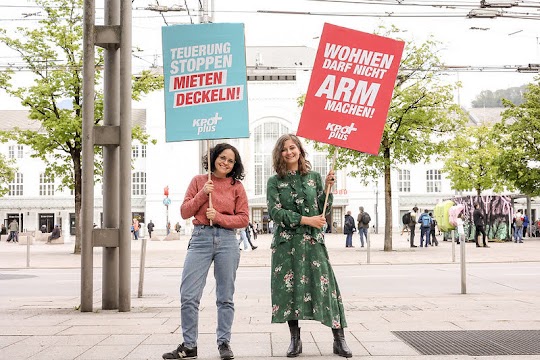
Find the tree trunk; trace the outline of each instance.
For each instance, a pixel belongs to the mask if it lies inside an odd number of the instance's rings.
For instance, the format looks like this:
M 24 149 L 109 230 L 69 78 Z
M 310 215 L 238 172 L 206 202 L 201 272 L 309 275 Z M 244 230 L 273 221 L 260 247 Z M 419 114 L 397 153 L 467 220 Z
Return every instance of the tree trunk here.
M 74 254 L 81 254 L 81 226 L 80 228 L 81 221 L 80 221 L 82 202 L 82 173 L 80 152 L 77 154 L 73 154 L 72 158 L 74 163 L 74 182 L 75 204 L 75 241 Z
M 384 177 L 385 207 L 385 224 L 384 251 L 392 251 L 392 194 L 391 185 L 390 152 L 390 148 L 386 146 L 387 141 L 385 139 L 383 142 L 383 146 L 385 146 L 384 155 Z

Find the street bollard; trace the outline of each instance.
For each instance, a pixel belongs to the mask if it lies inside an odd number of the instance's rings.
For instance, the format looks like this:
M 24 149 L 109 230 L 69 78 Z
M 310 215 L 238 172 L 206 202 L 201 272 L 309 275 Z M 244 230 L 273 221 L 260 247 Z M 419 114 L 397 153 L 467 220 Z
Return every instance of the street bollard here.
M 465 246 L 466 240 L 464 235 L 460 240 L 460 244 L 461 270 L 461 294 L 466 294 L 466 257 L 465 251 L 466 247 Z
M 30 266 L 30 238 L 31 237 L 27 236 L 27 241 L 26 261 L 26 267 L 29 268 Z
M 141 237 L 141 249 L 140 262 L 139 279 L 138 294 L 138 298 L 141 298 L 143 294 L 144 276 L 145 266 L 146 244 L 146 236 Z
M 367 264 L 370 264 L 370 240 L 369 229 L 367 232 L 366 238 L 367 254 Z
M 452 244 L 452 262 L 456 262 L 455 255 L 455 243 L 454 234 L 455 236 L 454 231 L 456 230 L 451 230 Z

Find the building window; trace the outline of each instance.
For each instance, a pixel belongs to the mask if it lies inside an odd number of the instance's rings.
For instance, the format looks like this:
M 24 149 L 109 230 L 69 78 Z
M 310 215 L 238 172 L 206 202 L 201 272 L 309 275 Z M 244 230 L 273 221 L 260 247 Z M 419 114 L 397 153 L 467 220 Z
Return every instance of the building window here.
M 139 147 L 137 145 L 133 145 L 135 146 L 132 146 L 132 158 L 138 158 L 139 156 Z
M 410 178 L 410 171 L 408 170 L 403 170 L 399 169 L 398 172 L 398 191 L 401 192 L 409 192 L 411 191 Z
M 146 158 L 146 145 L 141 145 L 141 156 L 142 158 Z
M 321 175 L 323 182 L 323 186 L 325 186 L 324 183 L 326 176 L 328 173 L 330 167 L 329 164 L 328 159 L 326 154 L 321 153 L 317 153 L 313 155 L 311 163 L 312 165 L 312 170 L 319 173 Z M 337 184 L 335 182 L 331 190 L 335 190 L 337 188 Z
M 146 173 L 144 172 L 136 172 L 132 174 L 132 195 L 146 195 Z
M 41 175 L 40 173 L 39 194 L 41 196 L 49 196 L 54 195 L 54 177 L 52 176 L 46 176 L 43 172 Z
M 266 184 L 269 177 L 273 175 L 272 162 L 272 150 L 277 140 L 280 136 L 289 132 L 288 127 L 277 122 L 267 122 L 256 127 L 253 134 L 254 152 L 254 175 L 255 179 L 254 184 L 255 195 L 264 195 L 266 192 Z
M 22 196 L 23 194 L 23 174 L 21 173 L 16 173 L 14 181 L 9 184 L 9 191 L 8 195 L 11 196 Z
M 332 210 L 332 232 L 336 232 L 340 233 L 343 228 L 343 226 L 342 221 L 344 216 L 343 213 L 343 209 L 340 207 L 333 207 Z
M 19 158 L 23 158 L 23 146 L 21 145 L 10 145 L 8 149 L 8 156 L 10 159 Z
M 441 192 L 441 182 L 442 178 L 440 170 L 428 170 L 426 172 L 427 193 Z
M 296 79 L 296 75 L 265 75 L 267 76 L 261 75 L 248 75 L 247 77 L 247 81 L 295 81 Z

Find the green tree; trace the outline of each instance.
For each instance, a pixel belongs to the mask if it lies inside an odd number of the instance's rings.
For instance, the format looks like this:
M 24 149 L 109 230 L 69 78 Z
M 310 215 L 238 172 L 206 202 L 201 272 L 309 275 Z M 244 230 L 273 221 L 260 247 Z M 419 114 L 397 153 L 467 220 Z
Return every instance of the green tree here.
M 0 196 L 6 195 L 9 191 L 9 186 L 8 184 L 14 180 L 16 169 L 14 166 L 14 161 L 10 159 L 6 159 L 6 157 L 2 154 L 0 154 Z
M 453 102 L 453 94 L 457 85 L 443 84 L 442 79 L 443 75 L 438 71 L 443 65 L 437 55 L 438 42 L 430 39 L 420 44 L 412 43 L 406 44 L 395 86 L 392 99 L 383 133 L 378 156 L 371 155 L 344 148 L 338 148 L 336 168 L 351 168 L 349 175 L 363 178 L 364 184 L 371 178 L 384 177 L 385 211 L 385 230 L 384 251 L 392 251 L 392 203 L 391 170 L 408 163 L 414 164 L 427 160 L 433 155 L 439 153 L 444 147 L 442 140 L 463 126 L 465 119 L 458 105 Z M 316 148 L 334 153 L 335 147 L 316 143 Z M 382 35 L 397 38 L 399 29 L 393 28 Z M 363 121 L 359 126 L 367 126 Z
M 499 142 L 501 150 L 497 160 L 499 176 L 512 182 L 521 193 L 531 196 L 540 196 L 540 78 L 536 78 L 537 83 L 528 84 L 528 91 L 524 94 L 525 101 L 520 105 L 516 105 L 508 101 L 503 102 L 507 108 L 502 114 L 502 121 L 494 127 L 499 135 Z
M 34 76 L 33 85 L 16 88 L 12 70 L 7 70 L 0 73 L 0 88 L 21 101 L 22 105 L 28 108 L 30 119 L 40 122 L 42 130 L 38 131 L 16 129 L 2 134 L 4 138 L 12 139 L 21 144 L 30 146 L 34 152 L 32 156 L 43 160 L 46 166 L 45 173 L 61 180 L 61 188 L 68 188 L 74 190 L 74 198 L 77 229 L 74 253 L 81 253 L 80 220 L 82 184 L 82 68 L 83 58 L 82 43 L 83 33 L 82 0 L 37 0 L 36 4 L 41 7 L 44 18 L 40 20 L 38 28 L 20 27 L 10 36 L 5 29 L 0 29 L 0 42 L 4 44 L 17 53 Z M 134 78 L 133 91 L 135 100 L 140 95 L 162 87 L 163 80 L 146 72 Z M 103 118 L 103 93 L 96 90 L 95 125 L 101 125 Z M 96 51 L 96 86 L 100 83 L 103 63 L 102 51 Z M 134 127 L 132 136 L 144 143 L 148 143 L 148 137 L 140 127 Z M 96 178 L 100 176 L 101 162 L 100 156 L 95 156 Z M 100 153 L 100 148 L 95 148 L 96 155 Z M 69 106 L 61 106 L 68 101 Z
M 524 99 L 524 94 L 526 91 L 527 85 L 523 85 L 519 87 L 513 87 L 506 89 L 500 89 L 493 92 L 489 90 L 484 90 L 479 94 L 476 97 L 471 103 L 473 108 L 494 108 L 503 107 L 503 98 L 517 105 L 522 104 Z
M 493 189 L 498 192 L 503 190 L 508 183 L 498 174 L 498 170 L 495 160 L 500 153 L 500 148 L 492 135 L 492 130 L 488 125 L 483 125 L 467 127 L 453 139 L 446 142 L 447 151 L 444 155 L 444 163 L 443 172 L 447 173 L 453 189 L 461 191 L 475 190 L 479 197 L 484 189 Z

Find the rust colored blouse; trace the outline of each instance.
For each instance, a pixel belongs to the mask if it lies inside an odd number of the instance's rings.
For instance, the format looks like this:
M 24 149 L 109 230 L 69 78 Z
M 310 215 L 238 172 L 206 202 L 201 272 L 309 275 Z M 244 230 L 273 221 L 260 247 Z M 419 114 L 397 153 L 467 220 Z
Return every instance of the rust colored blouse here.
M 212 204 L 217 213 L 213 223 L 229 229 L 245 228 L 248 224 L 249 220 L 248 207 L 248 199 L 244 187 L 240 181 L 236 181 L 234 185 L 231 184 L 232 178 L 218 178 L 213 175 L 211 176 L 214 186 L 214 190 L 212 193 Z M 209 197 L 203 190 L 204 185 L 208 179 L 208 175 L 197 175 L 192 180 L 186 191 L 184 200 L 180 210 L 183 219 L 187 219 L 193 216 L 196 218 L 191 222 L 195 225 L 209 225 L 209 221 L 206 216 L 206 211 L 209 206 Z

